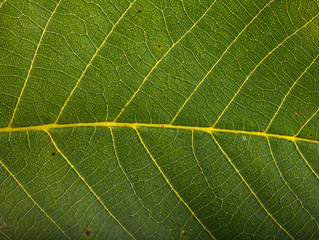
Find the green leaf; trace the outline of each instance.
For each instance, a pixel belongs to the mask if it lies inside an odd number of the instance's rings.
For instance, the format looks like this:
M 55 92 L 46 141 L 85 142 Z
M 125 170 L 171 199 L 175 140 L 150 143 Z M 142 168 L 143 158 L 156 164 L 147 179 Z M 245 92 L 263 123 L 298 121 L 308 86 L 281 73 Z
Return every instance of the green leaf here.
M 32 0 L 1 0 L 0 6 L 0 239 L 268 239 L 319 239 L 319 0 L 313 0 L 127 0 Z

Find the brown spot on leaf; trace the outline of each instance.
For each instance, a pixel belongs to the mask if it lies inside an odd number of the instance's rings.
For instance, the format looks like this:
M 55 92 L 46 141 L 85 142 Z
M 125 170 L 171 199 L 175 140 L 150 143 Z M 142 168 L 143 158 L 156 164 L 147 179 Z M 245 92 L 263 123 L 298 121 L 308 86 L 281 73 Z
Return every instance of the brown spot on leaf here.
M 244 45 L 249 41 L 253 34 L 251 32 L 248 37 L 246 39 L 244 43 Z
M 1 219 L 3 218 L 0 218 L 1 226 L 0 224 L 0 229 L 2 229 L 7 226 L 6 223 Z
M 311 132 L 310 137 L 313 137 L 313 134 Z
M 299 112 L 297 112 L 294 114 L 298 116 L 299 114 Z
M 51 156 L 55 156 L 56 154 L 56 152 L 53 152 L 52 151 Z
M 138 9 L 137 12 L 140 13 L 143 11 L 140 9 Z
M 163 46 L 160 44 L 159 43 L 157 47 L 160 48 Z
M 91 235 L 91 231 L 87 230 L 85 233 L 85 235 L 90 236 Z

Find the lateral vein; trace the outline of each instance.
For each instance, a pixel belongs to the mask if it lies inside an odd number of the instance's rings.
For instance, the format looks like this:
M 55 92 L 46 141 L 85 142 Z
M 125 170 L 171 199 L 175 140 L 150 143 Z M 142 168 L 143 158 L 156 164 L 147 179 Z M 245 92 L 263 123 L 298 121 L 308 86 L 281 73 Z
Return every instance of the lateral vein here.
M 258 12 L 256 16 L 252 18 L 252 19 L 240 32 L 235 38 L 228 46 L 226 49 L 215 63 L 211 68 L 205 75 L 202 79 L 196 86 L 192 92 L 189 96 L 184 102 L 175 115 L 171 121 L 171 125 L 174 122 L 182 110 L 195 93 L 201 85 L 210 74 L 215 68 L 219 63 L 221 60 L 232 46 L 238 39 L 242 34 L 250 25 L 260 14 L 263 10 L 269 6 L 274 0 L 272 0 L 267 4 Z
M 191 28 L 182 35 L 167 51 L 156 63 L 149 72 L 143 80 L 142 82 L 132 96 L 127 102 L 121 110 L 120 112 L 114 120 L 115 123 L 118 119 L 120 117 L 127 107 L 135 97 L 140 90 L 151 74 L 157 67 L 159 64 L 169 53 L 182 39 L 184 39 L 187 34 L 193 30 L 193 29 L 202 19 L 208 12 L 212 7 L 216 1 L 217 0 L 214 0 L 214 1 L 199 19 L 193 24 Z
M 237 168 L 233 163 L 221 146 L 213 134 L 210 134 L 212 138 L 218 147 L 219 149 L 223 154 L 236 172 L 244 183 L 251 193 L 253 195 L 260 205 L 273 221 L 275 221 L 278 226 L 292 239 L 294 239 L 287 230 L 282 227 L 282 226 L 272 215 L 263 204 L 256 194 L 246 181 L 240 172 Z
M 100 198 L 86 181 L 84 178 L 78 171 L 74 166 L 62 152 L 58 147 L 51 134 L 47 130 L 43 130 L 46 132 L 55 148 L 60 153 L 63 158 L 68 164 L 75 172 L 82 181 L 86 186 L 89 190 L 96 198 L 107 212 L 108 212 L 110 216 L 112 216 L 115 221 L 122 227 L 124 231 L 128 233 L 131 237 L 133 239 L 135 239 L 132 235 L 120 222 L 111 212 L 105 205 L 101 199 Z
M 85 74 L 88 69 L 91 65 L 98 53 L 104 45 L 108 39 L 110 35 L 114 32 L 114 30 L 119 23 L 123 18 L 128 11 L 137 0 L 134 0 L 120 17 L 114 25 L 110 31 L 104 39 L 100 46 L 97 48 L 94 54 L 91 58 L 89 62 L 86 66 L 80 77 L 70 93 L 68 97 L 61 108 L 59 113 L 55 121 L 56 124 L 59 120 L 65 108 L 78 86 Z
M 282 107 L 282 106 L 292 90 L 298 82 L 309 69 L 315 62 L 319 56 L 319 53 L 313 60 L 310 64 L 310 65 L 306 67 L 306 68 L 293 84 L 288 91 L 284 97 L 281 103 L 277 109 L 277 110 L 273 116 L 271 120 L 266 128 L 265 132 L 267 132 L 271 125 L 274 120 Z
M 254 68 L 248 75 L 244 81 L 238 89 L 232 98 L 228 103 L 213 125 L 214 128 L 216 125 L 229 107 L 232 103 L 243 87 L 250 78 L 251 76 L 256 70 L 269 56 L 289 39 L 301 30 L 303 29 L 315 19 L 319 14 L 317 14 L 308 22 L 300 28 L 295 31 L 286 38 L 268 53 Z
M 71 240 L 68 235 L 64 232 L 58 224 L 45 212 L 33 198 L 29 193 L 23 186 L 15 176 L 7 167 L 0 159 L 0 163 L 2 167 L 6 170 L 19 186 L 31 200 L 35 206 L 37 206 L 40 210 L 40 211 L 44 213 L 47 218 L 50 219 L 51 222 L 67 237 L 67 239 Z
M 212 234 L 200 220 L 188 205 L 181 197 L 172 185 L 154 158 L 145 144 L 139 132 L 135 127 L 134 129 L 142 145 L 149 156 L 152 160 L 163 177 L 170 188 L 179 199 L 190 212 L 192 215 L 198 222 L 207 232 L 211 237 L 215 240 L 215 238 Z
M 57 4 L 55 8 L 51 14 L 44 28 L 39 41 L 37 45 L 36 50 L 33 57 L 29 68 L 28 73 L 21 91 L 19 96 L 10 121 L 8 126 L 10 127 L 12 124 L 18 107 L 25 89 L 29 78 L 31 73 L 36 56 L 43 39 L 43 37 L 50 22 L 57 9 L 60 4 L 62 0 L 60 0 Z M 0 7 L 1 7 L 4 2 L 3 2 Z

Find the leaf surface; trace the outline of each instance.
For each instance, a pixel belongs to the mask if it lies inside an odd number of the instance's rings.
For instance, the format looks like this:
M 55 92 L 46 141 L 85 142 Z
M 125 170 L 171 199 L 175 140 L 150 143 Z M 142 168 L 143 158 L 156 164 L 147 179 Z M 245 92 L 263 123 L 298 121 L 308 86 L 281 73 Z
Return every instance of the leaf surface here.
M 146 1 L 142 0 L 106 0 L 78 1 L 72 0 L 32 1 L 2 0 L 0 4 L 0 239 L 263 239 L 319 239 L 319 77 L 319 1 L 275 0 L 183 0 L 179 1 L 167 0 Z

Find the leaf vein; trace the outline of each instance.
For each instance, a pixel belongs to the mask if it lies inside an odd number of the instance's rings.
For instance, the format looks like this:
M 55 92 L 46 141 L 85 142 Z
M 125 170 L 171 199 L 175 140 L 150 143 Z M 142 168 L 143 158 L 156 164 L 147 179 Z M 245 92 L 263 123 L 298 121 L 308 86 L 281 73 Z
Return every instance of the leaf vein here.
M 36 56 L 43 39 L 45 33 L 47 28 L 57 9 L 62 1 L 63 0 L 60 0 L 57 4 L 55 8 L 51 14 L 43 30 L 38 43 L 33 57 L 28 71 L 27 76 L 24 82 L 24 84 L 19 95 L 16 105 L 13 111 L 13 114 L 10 121 L 8 126 L 10 127 L 12 124 L 18 107 L 25 89 L 29 78 L 31 73 Z
M 314 117 L 316 116 L 319 111 L 319 107 L 310 118 L 305 122 L 294 136 L 298 136 L 298 135 L 302 130 L 313 118 Z
M 283 181 L 290 191 L 296 198 L 300 204 L 303 209 L 308 213 L 310 217 L 316 224 L 319 229 L 319 225 L 316 220 L 308 210 L 309 209 L 306 209 L 302 202 L 299 198 L 290 187 L 282 174 L 282 173 L 278 165 L 272 150 L 270 142 L 268 136 L 267 138 L 267 142 L 271 156 L 278 172 Z
M 40 206 L 33 198 L 29 193 L 18 180 L 15 176 L 7 167 L 0 159 L 0 163 L 5 170 L 6 170 L 19 186 L 25 193 L 30 199 L 33 203 L 35 205 L 39 208 L 41 212 L 43 212 L 48 219 L 69 239 L 71 239 L 68 236 L 61 228 Z
M 149 217 L 155 221 L 156 223 L 156 220 L 152 217 L 148 208 L 146 207 L 145 206 L 142 201 L 137 194 L 132 183 L 124 170 L 120 161 L 119 158 L 115 144 L 115 139 L 112 128 L 110 126 L 109 128 L 111 135 L 113 148 L 116 159 L 119 166 L 127 181 L 130 185 L 131 189 L 132 189 L 133 193 L 138 200 L 138 201 L 141 205 L 148 213 Z M 143 227 L 148 220 L 148 219 L 135 231 L 137 232 Z
M 214 240 L 215 238 L 212 234 L 200 220 L 188 205 L 181 197 L 172 185 L 154 158 L 145 144 L 137 128 L 134 128 L 135 131 L 142 145 L 149 156 L 152 160 L 163 177 L 171 189 L 179 199 L 185 206 L 190 212 L 198 222 L 207 232 Z
M 0 5 L 0 9 L 1 9 L 3 5 L 7 0 L 4 0 Z
M 313 17 L 313 18 L 300 28 L 295 31 L 290 35 L 286 38 L 268 53 L 254 68 L 248 75 L 237 91 L 218 117 L 214 124 L 213 125 L 214 128 L 216 125 L 229 107 L 232 103 L 241 90 L 242 88 L 246 83 L 250 77 L 263 62 L 276 50 L 289 39 L 297 33 L 304 28 L 314 20 L 319 14 L 318 12 L 318 14 Z
M 286 99 L 289 95 L 292 90 L 298 82 L 309 69 L 315 62 L 319 56 L 319 53 L 313 60 L 310 64 L 310 65 L 306 67 L 306 68 L 293 84 L 290 88 L 287 93 L 284 97 L 282 101 L 276 111 L 269 123 L 264 132 L 267 132 L 271 125 L 274 120 L 282 107 Z
M 185 38 L 186 35 L 191 32 L 196 25 L 205 17 L 215 3 L 217 1 L 215 0 L 214 1 L 199 19 L 193 24 L 191 28 L 182 35 L 167 51 L 155 64 L 151 69 L 150 71 L 143 80 L 139 87 L 137 89 L 132 96 L 126 103 L 117 116 L 114 120 L 115 123 L 118 119 L 120 117 L 127 107 L 132 101 L 141 89 L 144 84 L 147 80 L 148 78 L 157 67 L 160 63 L 169 53 L 181 40 Z
M 83 177 L 74 166 L 62 152 L 58 147 L 51 134 L 46 130 L 43 130 L 46 132 L 55 148 L 60 153 L 63 158 L 67 163 L 75 172 L 86 186 L 89 190 L 96 198 L 104 208 L 108 212 L 110 216 L 112 216 L 115 221 L 122 227 L 124 231 L 128 233 L 132 239 L 136 239 L 133 236 L 120 222 L 111 212 L 105 205 L 101 199 L 100 198 L 86 181 Z
M 300 150 L 297 143 L 296 142 L 295 140 L 294 143 L 298 152 L 308 167 L 311 171 L 317 178 L 319 181 L 319 176 L 314 170 L 308 162 Z
M 50 129 L 61 129 L 65 128 L 86 127 L 126 127 L 133 128 L 144 127 L 151 128 L 174 129 L 178 129 L 191 131 L 212 132 L 230 133 L 237 134 L 244 134 L 256 136 L 270 137 L 289 140 L 290 141 L 299 141 L 317 144 L 319 144 L 319 140 L 312 140 L 304 138 L 300 138 L 295 136 L 282 135 L 262 132 L 249 131 L 230 129 L 226 129 L 210 127 L 186 126 L 181 125 L 161 124 L 136 123 L 132 123 L 104 122 L 93 122 L 91 123 L 83 123 L 61 124 L 49 124 L 33 126 L 25 127 L 18 127 L 12 128 L 10 127 L 0 128 L 0 133 L 26 132 L 31 131 L 46 131 Z
M 272 218 L 283 231 L 292 239 L 294 239 L 289 233 L 272 215 L 263 204 L 256 194 L 251 188 L 244 178 L 240 172 L 233 163 L 228 156 L 219 143 L 212 133 L 210 133 L 211 136 L 214 141 L 220 150 L 226 158 L 236 172 L 249 190 L 254 196 L 255 198 L 268 215 Z
M 174 122 L 182 110 L 195 93 L 201 85 L 206 79 L 213 70 L 219 63 L 224 56 L 228 51 L 230 47 L 234 44 L 241 35 L 254 20 L 259 16 L 261 12 L 271 4 L 274 0 L 272 0 L 262 8 L 257 14 L 241 31 L 227 47 L 225 51 L 222 54 L 211 68 L 205 75 L 202 79 L 196 86 L 193 91 L 188 98 L 187 98 L 179 109 L 170 123 L 171 125 Z
M 64 110 L 70 99 L 74 93 L 85 74 L 88 69 L 91 65 L 93 61 L 108 39 L 109 37 L 113 32 L 116 27 L 119 23 L 124 17 L 126 13 L 130 10 L 132 6 L 137 0 L 134 0 L 120 17 L 114 25 L 101 44 L 96 50 L 89 62 L 86 66 L 80 77 L 72 90 L 61 108 L 59 113 L 55 121 L 56 124 L 59 120 Z

